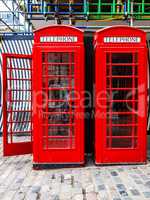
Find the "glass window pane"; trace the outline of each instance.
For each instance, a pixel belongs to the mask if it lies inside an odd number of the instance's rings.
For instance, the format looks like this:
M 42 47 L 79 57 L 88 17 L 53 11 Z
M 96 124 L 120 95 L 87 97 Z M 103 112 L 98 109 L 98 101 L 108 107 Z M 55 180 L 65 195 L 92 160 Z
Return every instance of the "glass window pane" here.
M 133 54 L 131 53 L 112 53 L 112 63 L 132 63 L 133 61 Z
M 132 138 L 112 138 L 112 148 L 132 148 Z
M 137 138 L 136 138 L 138 130 L 137 127 L 138 117 L 137 113 L 138 109 L 138 53 L 117 53 L 107 53 L 106 58 L 106 71 L 107 79 L 106 77 L 107 95 L 107 147 L 112 148 L 137 148 Z M 111 60 L 110 62 L 110 58 L 112 58 Z
M 32 67 L 30 59 L 18 58 L 8 58 L 7 61 L 7 92 L 7 120 L 8 142 L 11 143 L 28 142 L 32 141 L 31 140 L 32 134 L 31 136 L 32 131 L 31 114 L 32 116 L 31 93 L 32 93 L 31 88 L 31 78 L 32 80 L 31 73 Z
M 75 85 L 74 80 L 74 53 L 70 52 L 49 52 L 47 53 L 43 53 L 42 59 L 43 63 L 43 67 L 42 71 L 43 75 L 42 83 L 43 87 L 43 125 L 43 135 L 44 139 L 43 142 L 44 148 L 74 148 L 74 124 L 74 113 L 73 115 L 74 109 L 73 107 L 74 103 L 74 89 Z

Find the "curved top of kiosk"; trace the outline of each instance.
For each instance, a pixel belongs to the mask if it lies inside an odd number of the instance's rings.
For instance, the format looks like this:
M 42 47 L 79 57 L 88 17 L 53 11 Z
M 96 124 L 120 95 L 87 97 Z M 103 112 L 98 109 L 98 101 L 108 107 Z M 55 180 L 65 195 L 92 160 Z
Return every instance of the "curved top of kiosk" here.
M 59 44 L 65 43 L 70 44 L 79 43 L 83 43 L 83 31 L 77 28 L 71 26 L 65 25 L 50 25 L 52 26 L 47 26 L 37 30 L 34 33 L 34 42 L 37 43 L 55 43 Z
M 94 44 L 97 45 L 120 45 L 124 44 L 131 45 L 145 45 L 146 43 L 146 33 L 143 31 L 133 27 L 125 26 L 114 26 L 106 28 L 96 31 L 94 39 Z

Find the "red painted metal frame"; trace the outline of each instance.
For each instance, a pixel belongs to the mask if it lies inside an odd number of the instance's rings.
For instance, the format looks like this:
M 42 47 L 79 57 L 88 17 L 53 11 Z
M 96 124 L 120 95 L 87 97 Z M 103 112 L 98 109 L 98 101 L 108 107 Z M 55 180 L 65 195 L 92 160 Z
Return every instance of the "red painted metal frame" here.
M 7 86 L 7 79 L 8 81 L 7 74 L 7 63 L 8 59 L 25 59 L 33 61 L 32 60 L 32 55 L 13 54 L 4 53 L 2 56 L 3 56 L 3 152 L 4 156 L 8 156 L 25 154 L 32 153 L 32 131 L 30 137 L 31 141 L 27 142 L 22 142 L 24 141 L 19 142 L 15 142 L 11 139 L 10 143 L 9 141 L 8 143 L 8 136 L 7 123 L 17 123 L 15 122 L 7 122 L 7 117 L 9 110 L 7 110 L 7 97 L 9 96 L 6 96 Z M 13 66 L 12 70 L 17 70 L 19 68 L 14 68 Z M 12 102 L 21 102 L 19 101 L 13 101 L 12 99 Z M 13 78 L 13 80 L 17 80 L 17 78 Z M 30 70 L 32 71 L 32 65 Z M 13 138 L 13 132 L 11 132 Z M 17 112 L 18 112 L 18 110 L 14 111 Z M 32 119 L 30 122 L 31 122 L 32 125 Z M 29 111 L 32 112 L 32 110 Z M 10 69 L 11 71 L 11 68 L 8 69 Z M 12 80 L 11 77 L 10 79 Z M 16 132 L 19 133 L 21 132 Z M 22 78 L 21 80 L 23 80 Z M 31 78 L 32 80 L 32 77 Z
M 33 107 L 34 112 L 33 121 L 33 136 L 34 140 L 33 149 L 33 160 L 34 164 L 84 164 L 84 116 L 80 117 L 78 114 L 84 115 L 84 110 L 83 106 L 80 106 L 80 100 L 84 100 L 84 55 L 83 36 L 83 32 L 75 28 L 67 26 L 61 26 L 52 26 L 36 31 L 34 40 L 35 42 L 33 49 L 33 74 L 34 72 L 33 81 L 33 89 L 34 93 L 42 92 L 43 88 L 42 83 L 42 68 L 44 63 L 42 63 L 42 54 L 53 53 L 67 53 L 70 55 L 72 52 L 74 55 L 74 75 L 73 73 L 75 83 L 74 87 L 74 91 L 80 93 L 80 99 L 75 100 L 71 99 L 68 101 L 74 101 L 76 106 L 75 110 L 73 111 L 69 109 L 69 112 L 54 112 L 53 114 L 59 114 L 75 113 L 75 121 L 73 125 L 71 120 L 69 124 L 55 124 L 48 125 L 48 121 L 45 122 L 44 126 L 47 127 L 47 131 L 44 132 L 42 124 L 43 124 L 43 106 L 39 107 L 34 102 Z M 60 146 L 52 148 L 51 146 L 44 148 L 43 145 L 43 135 L 48 133 L 48 126 L 53 127 L 59 126 L 62 127 L 70 127 L 74 126 L 75 136 L 75 143 L 72 147 L 64 148 Z M 78 36 L 78 42 L 74 43 L 65 43 L 60 42 L 52 43 L 40 43 L 40 36 Z M 39 94 L 35 101 L 40 105 L 43 103 L 42 94 Z M 45 91 L 60 90 L 62 89 L 58 87 L 54 88 L 47 86 Z M 65 99 L 56 100 L 49 99 L 48 103 L 49 102 L 65 102 Z M 66 138 L 63 136 L 53 136 L 45 136 L 51 140 L 53 138 Z M 56 74 L 55 77 L 67 77 L 69 81 L 72 75 L 69 73 L 70 75 L 61 76 Z M 51 76 L 47 71 L 47 76 L 44 77 L 47 81 L 48 77 L 54 77 L 51 73 Z M 65 65 L 65 63 L 52 63 L 58 65 L 60 64 Z M 48 108 L 46 108 L 46 113 L 49 114 Z M 68 89 L 71 89 L 72 85 L 69 85 Z M 68 87 L 63 87 L 62 90 L 67 88 Z M 71 144 L 73 142 L 70 140 Z M 71 67 L 71 64 L 68 65 Z
M 147 142 L 147 79 L 147 55 L 146 38 L 146 34 L 142 31 L 129 27 L 118 27 L 120 26 L 106 29 L 99 31 L 95 34 L 95 42 L 94 40 L 95 48 L 95 60 L 96 70 L 95 74 L 96 80 L 95 79 L 96 101 L 95 110 L 96 114 L 95 123 L 95 160 L 96 164 L 129 163 L 142 163 L 146 162 Z M 111 143 L 107 145 L 107 112 L 112 115 L 113 114 L 112 107 L 108 112 L 107 97 L 107 92 L 108 90 L 106 86 L 106 53 L 127 53 L 138 54 L 138 72 L 137 76 L 138 80 L 138 105 L 137 116 L 138 114 L 137 124 L 134 124 L 134 122 L 126 123 L 128 124 L 123 123 L 119 128 L 123 131 L 122 127 L 129 127 L 130 124 L 133 132 L 130 134 L 133 140 L 133 134 L 137 134 L 137 147 L 134 146 L 126 148 L 125 147 L 115 148 L 111 146 Z M 141 43 L 137 44 L 126 43 L 120 44 L 122 43 L 104 43 L 104 37 L 141 37 Z M 125 91 L 128 89 L 123 87 L 119 88 L 112 88 L 110 83 L 111 90 L 118 90 Z M 131 100 L 127 100 L 127 102 L 131 101 L 134 108 L 136 100 L 132 99 Z M 132 87 L 128 90 L 132 89 L 132 97 L 133 99 L 133 89 L 136 85 L 132 85 Z M 134 83 L 133 79 L 136 76 L 132 74 L 132 84 Z M 117 114 L 128 114 L 121 111 Z M 111 127 L 116 126 L 116 124 L 112 124 L 112 119 L 111 122 Z M 133 111 L 127 113 L 133 116 Z M 132 64 L 132 68 L 134 68 L 134 60 Z M 133 129 L 136 125 L 138 130 Z M 115 76 L 119 79 L 122 76 Z M 123 76 L 125 78 L 129 78 L 129 76 Z M 115 100 L 112 101 L 110 97 L 110 101 L 115 102 Z M 110 133 L 110 137 L 112 137 L 112 133 Z M 112 138 L 110 138 L 110 142 L 112 142 Z M 124 138 L 127 137 L 129 138 L 129 136 L 124 136 Z M 112 76 L 112 73 L 109 75 Z M 126 102 L 126 98 L 124 101 Z

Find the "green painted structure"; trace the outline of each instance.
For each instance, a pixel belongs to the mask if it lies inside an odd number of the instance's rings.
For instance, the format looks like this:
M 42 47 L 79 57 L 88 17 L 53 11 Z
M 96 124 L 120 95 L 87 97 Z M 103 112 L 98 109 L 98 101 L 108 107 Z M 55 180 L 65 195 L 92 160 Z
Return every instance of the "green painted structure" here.
M 34 14 L 41 15 L 52 15 L 57 13 L 59 15 L 82 15 L 88 17 L 88 19 L 101 19 L 99 20 L 108 19 L 121 19 L 125 17 L 125 16 L 129 16 L 129 17 L 133 14 L 134 19 L 150 19 L 150 0 L 99 0 L 46 0 L 48 1 L 40 0 L 38 1 L 28 0 L 27 5 L 27 11 L 30 17 L 31 14 L 31 18 Z M 134 3 L 132 5 L 131 1 Z M 132 12 L 133 9 L 133 13 Z

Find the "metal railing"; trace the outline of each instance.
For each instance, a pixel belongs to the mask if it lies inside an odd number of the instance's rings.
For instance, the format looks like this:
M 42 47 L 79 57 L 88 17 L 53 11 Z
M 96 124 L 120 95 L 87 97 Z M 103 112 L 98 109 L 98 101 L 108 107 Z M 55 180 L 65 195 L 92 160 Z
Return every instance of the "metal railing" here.
M 102 19 L 106 17 L 107 16 L 119 16 L 130 15 L 131 13 L 131 1 L 133 1 L 133 14 L 136 19 L 150 19 L 150 4 L 149 0 L 96 0 L 46 0 L 28 0 L 27 5 L 27 13 L 32 16 L 35 15 L 55 15 L 56 13 L 60 15 L 80 15 L 87 16 L 91 19 Z

